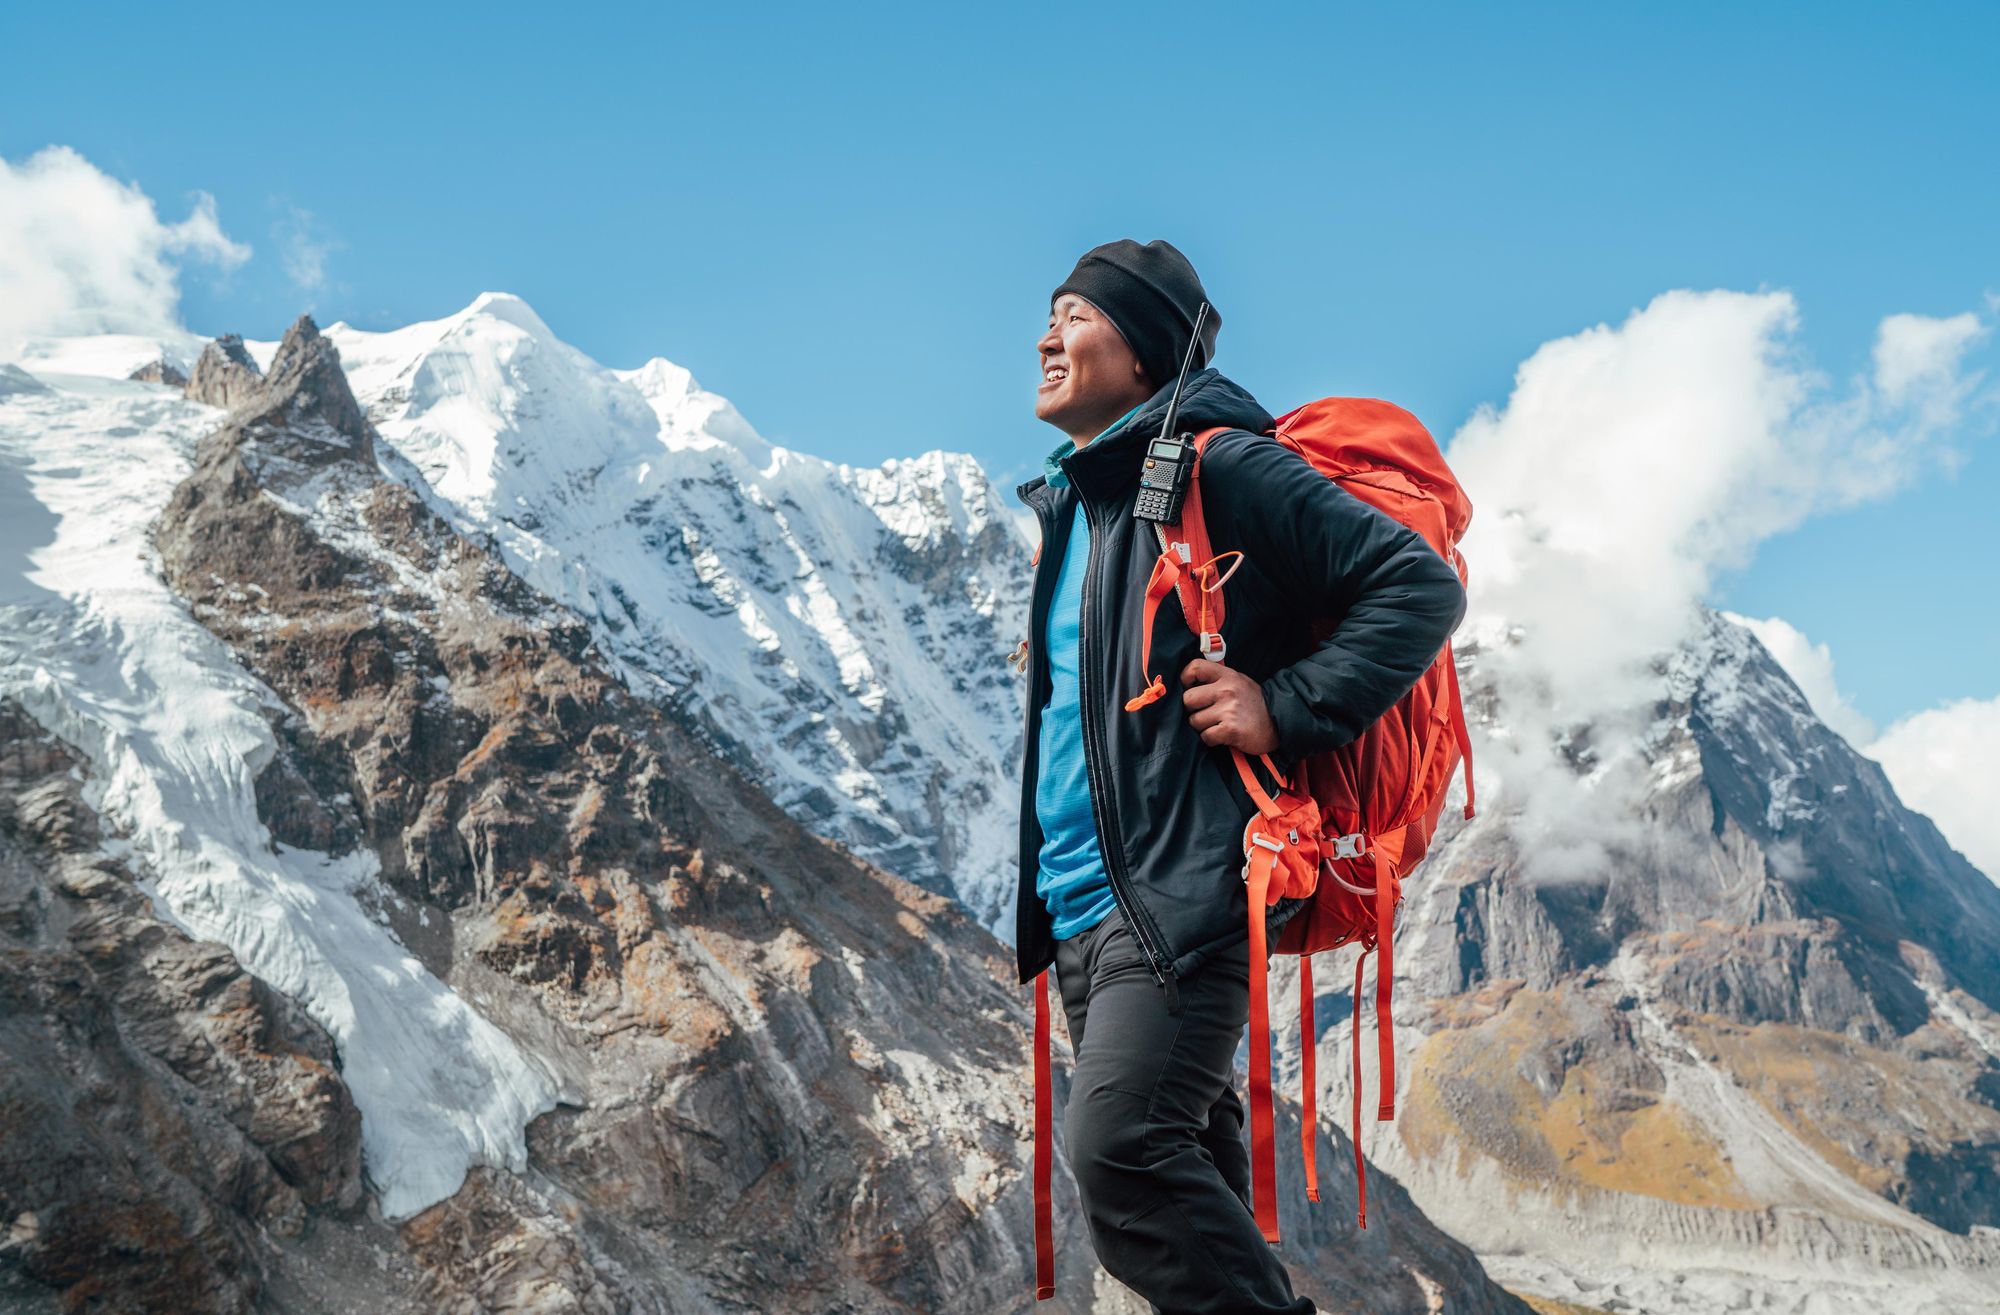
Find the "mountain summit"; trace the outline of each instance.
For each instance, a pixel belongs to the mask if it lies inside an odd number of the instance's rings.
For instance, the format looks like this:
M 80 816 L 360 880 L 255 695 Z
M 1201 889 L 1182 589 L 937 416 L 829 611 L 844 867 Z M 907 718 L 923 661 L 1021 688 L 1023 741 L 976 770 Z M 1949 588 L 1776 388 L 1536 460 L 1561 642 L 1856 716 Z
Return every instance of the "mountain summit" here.
M 1018 755 L 1018 693 L 1002 661 L 1024 624 L 1029 548 L 983 470 L 968 456 L 938 452 L 869 469 L 830 462 L 768 443 L 729 403 L 662 358 L 630 371 L 607 369 L 558 340 L 519 299 L 488 292 L 456 315 L 380 334 L 335 325 L 327 330 L 384 445 L 385 463 L 463 533 L 493 544 L 522 579 L 586 618 L 597 642 L 639 688 L 662 698 L 712 747 L 808 826 L 888 869 L 962 901 L 988 926 L 1000 926 L 1010 906 Z

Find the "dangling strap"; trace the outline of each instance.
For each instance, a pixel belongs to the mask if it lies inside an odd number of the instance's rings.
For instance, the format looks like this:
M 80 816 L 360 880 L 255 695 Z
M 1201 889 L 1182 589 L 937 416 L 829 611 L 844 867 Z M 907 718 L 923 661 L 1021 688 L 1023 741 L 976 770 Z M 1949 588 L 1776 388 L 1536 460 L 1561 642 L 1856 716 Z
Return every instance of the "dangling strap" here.
M 1310 953 L 1299 955 L 1301 1037 L 1302 1113 L 1302 1151 L 1308 1198 L 1315 1203 L 1320 1200 L 1316 1166 L 1316 1099 L 1314 999 Z
M 1034 1101 L 1035 1139 L 1033 1153 L 1034 1236 L 1036 1253 L 1036 1297 L 1039 1302 L 1055 1295 L 1052 1213 L 1052 1096 L 1050 1076 L 1050 1017 L 1046 969 L 1036 975 L 1034 983 L 1035 997 Z
M 1455 658 L 1447 640 L 1444 657 L 1447 690 L 1452 728 L 1463 766 L 1466 800 L 1462 816 L 1468 820 L 1474 817 L 1474 785 L 1472 748 L 1460 690 Z
M 1365 1170 L 1361 1146 L 1361 1128 L 1362 1080 L 1360 1034 L 1360 1004 L 1363 968 L 1369 950 L 1364 945 L 1355 963 L 1355 977 L 1352 994 L 1352 1111 L 1351 1138 L 1355 1161 L 1357 1189 L 1357 1226 L 1365 1230 Z
M 1390 998 L 1393 972 L 1392 945 L 1395 880 L 1391 866 L 1378 845 L 1373 854 L 1376 877 L 1375 897 L 1378 950 L 1376 1000 L 1378 1043 L 1378 1120 L 1392 1120 L 1394 1116 L 1395 1077 L 1394 1072 L 1393 1025 L 1390 1009 Z
M 1142 692 L 1125 702 L 1124 709 L 1131 713 L 1156 701 L 1167 693 L 1161 676 L 1150 673 L 1150 646 L 1157 612 L 1163 599 L 1184 581 L 1192 579 L 1199 583 L 1194 595 L 1199 601 L 1195 612 L 1185 614 L 1199 641 L 1201 656 L 1220 662 L 1225 652 L 1220 637 L 1220 588 L 1242 563 L 1242 553 L 1235 551 L 1221 555 L 1238 559 L 1218 576 L 1215 567 L 1220 558 L 1208 558 L 1194 565 L 1192 547 L 1185 541 L 1172 540 L 1164 529 L 1159 530 L 1163 551 L 1155 562 L 1146 588 L 1142 614 L 1141 680 L 1147 682 Z M 1211 609 L 1210 598 L 1217 600 Z
M 1253 1198 L 1255 1219 L 1265 1239 L 1274 1244 L 1280 1241 L 1275 1193 L 1275 1163 L 1267 986 L 1265 911 L 1272 866 L 1271 852 L 1255 846 L 1247 872 L 1249 916 L 1249 1075 Z
M 1156 616 L 1160 603 L 1182 577 L 1184 562 L 1173 545 L 1168 545 L 1156 560 L 1146 589 L 1142 620 L 1141 680 L 1146 682 L 1150 668 L 1150 646 Z M 1153 675 L 1143 692 L 1124 702 L 1124 711 L 1134 712 L 1165 696 L 1166 690 L 1161 676 Z

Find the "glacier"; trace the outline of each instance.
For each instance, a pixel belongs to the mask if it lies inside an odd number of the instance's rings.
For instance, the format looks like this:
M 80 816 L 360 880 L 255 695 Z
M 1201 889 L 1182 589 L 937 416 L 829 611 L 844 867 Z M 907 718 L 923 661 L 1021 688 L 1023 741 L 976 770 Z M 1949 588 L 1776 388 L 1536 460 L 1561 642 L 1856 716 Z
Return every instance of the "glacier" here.
M 92 770 L 85 796 L 117 834 L 107 845 L 136 866 L 157 910 L 193 937 L 225 943 L 247 969 L 299 1002 L 339 1044 L 343 1075 L 362 1113 L 364 1162 L 387 1218 L 401 1218 L 454 1194 L 473 1164 L 526 1168 L 525 1125 L 562 1097 L 550 1072 L 400 946 L 382 916 L 374 855 L 364 849 L 338 858 L 275 844 L 257 812 L 254 781 L 277 749 L 266 715 L 283 716 L 283 704 L 196 620 L 160 579 L 147 531 L 189 469 L 196 442 L 219 424 L 223 412 L 182 399 L 178 390 L 99 375 L 161 356 L 161 344 L 79 339 L 35 352 L 0 385 L 0 695 L 16 698 L 41 725 L 84 752 Z

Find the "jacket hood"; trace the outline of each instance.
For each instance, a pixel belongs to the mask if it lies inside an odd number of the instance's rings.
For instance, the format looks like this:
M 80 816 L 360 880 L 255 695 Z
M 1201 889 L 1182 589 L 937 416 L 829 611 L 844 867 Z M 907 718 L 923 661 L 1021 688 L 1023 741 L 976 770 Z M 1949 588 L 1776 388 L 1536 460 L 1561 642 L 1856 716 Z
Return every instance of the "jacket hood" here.
M 1175 427 L 1186 432 L 1222 426 L 1262 433 L 1272 429 L 1276 419 L 1243 388 L 1211 366 L 1190 374 L 1182 391 Z M 1159 434 L 1173 394 L 1172 382 L 1164 385 L 1114 433 L 1089 444 L 1066 459 L 1066 466 L 1091 466 L 1137 450 L 1139 446 Z M 1018 488 L 1021 495 L 1046 481 L 1039 475 Z

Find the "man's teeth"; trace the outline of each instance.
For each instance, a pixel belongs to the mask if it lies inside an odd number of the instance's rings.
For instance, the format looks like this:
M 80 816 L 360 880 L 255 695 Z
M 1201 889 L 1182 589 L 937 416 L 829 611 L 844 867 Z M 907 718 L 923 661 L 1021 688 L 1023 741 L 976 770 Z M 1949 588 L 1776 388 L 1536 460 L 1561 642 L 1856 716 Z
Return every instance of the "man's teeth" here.
M 1045 379 L 1049 381 L 1058 381 L 1067 377 L 1067 370 L 1062 367 L 1054 367 L 1045 371 Z

